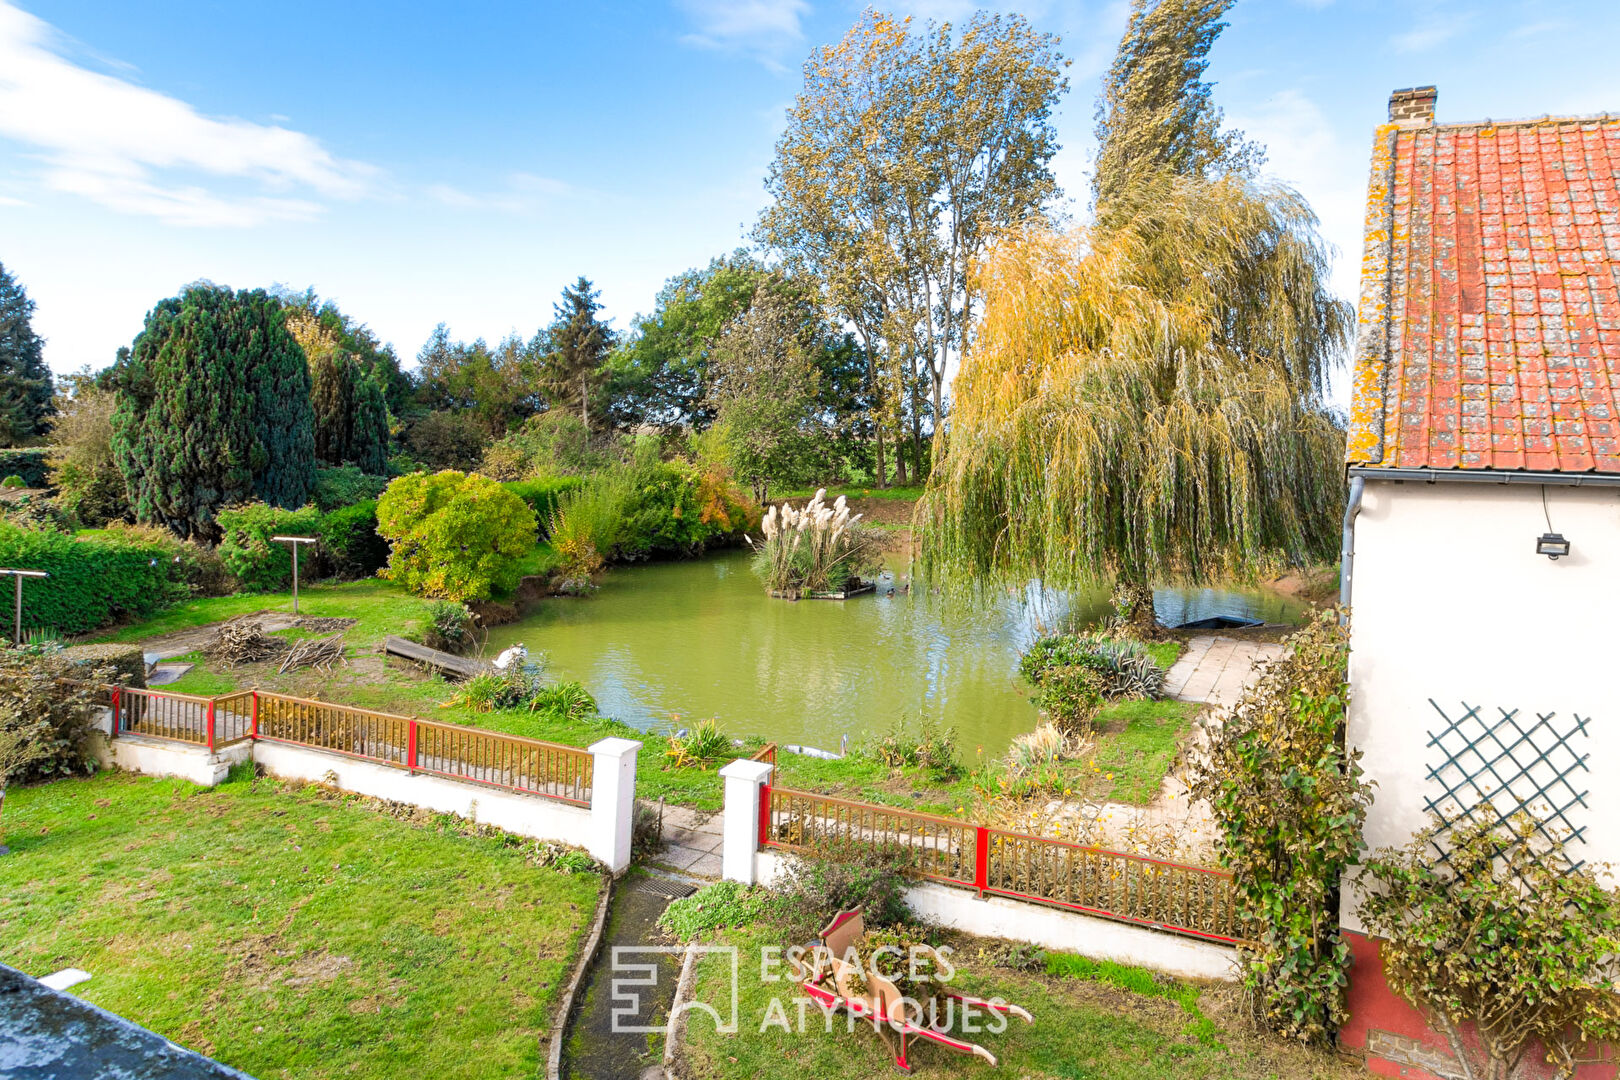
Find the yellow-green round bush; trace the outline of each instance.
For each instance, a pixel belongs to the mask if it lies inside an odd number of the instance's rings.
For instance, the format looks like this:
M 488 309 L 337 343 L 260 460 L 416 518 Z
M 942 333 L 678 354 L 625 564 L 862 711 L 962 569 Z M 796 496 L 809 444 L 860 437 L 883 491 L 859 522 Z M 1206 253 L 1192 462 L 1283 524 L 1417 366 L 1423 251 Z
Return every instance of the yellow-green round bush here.
M 519 559 L 537 543 L 536 515 L 524 501 L 497 482 L 475 474 L 446 470 L 431 474 L 411 474 L 394 479 L 377 503 L 378 532 L 393 544 L 388 565 L 383 575 L 418 595 L 464 601 L 487 600 L 495 591 L 508 591 L 517 584 Z

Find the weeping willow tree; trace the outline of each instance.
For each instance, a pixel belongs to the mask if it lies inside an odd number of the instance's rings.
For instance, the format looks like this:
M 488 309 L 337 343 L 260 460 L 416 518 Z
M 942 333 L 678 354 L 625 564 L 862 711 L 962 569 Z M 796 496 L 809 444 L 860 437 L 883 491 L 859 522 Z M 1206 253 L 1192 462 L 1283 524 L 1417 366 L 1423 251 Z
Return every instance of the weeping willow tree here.
M 1344 432 L 1322 402 L 1326 379 L 1348 342 L 1354 312 L 1325 291 L 1330 259 L 1309 206 L 1293 191 L 1232 172 L 1214 179 L 1153 173 L 1115 194 L 1096 223 L 1065 234 L 1035 227 L 1003 238 L 977 269 L 985 307 L 956 383 L 950 443 L 919 509 L 922 573 L 945 584 L 1041 581 L 1050 588 L 1117 582 L 1137 628 L 1153 631 L 1152 583 L 1241 579 L 1265 567 L 1329 557 L 1344 486 L 1339 462 Z

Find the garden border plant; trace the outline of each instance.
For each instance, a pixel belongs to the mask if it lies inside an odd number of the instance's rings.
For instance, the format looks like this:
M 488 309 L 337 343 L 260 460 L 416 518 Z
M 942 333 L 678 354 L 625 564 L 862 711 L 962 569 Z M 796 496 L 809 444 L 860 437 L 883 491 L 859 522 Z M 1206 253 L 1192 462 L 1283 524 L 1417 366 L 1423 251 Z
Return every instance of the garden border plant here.
M 1620 895 L 1602 885 L 1597 874 L 1607 868 L 1572 864 L 1561 849 L 1542 841 L 1534 818 L 1523 812 L 1498 825 L 1492 817 L 1451 826 L 1436 817 L 1402 849 L 1381 849 L 1364 863 L 1361 884 L 1369 886 L 1357 911 L 1368 930 L 1382 938 L 1380 953 L 1389 987 L 1420 1011 L 1445 1038 L 1467 1080 L 1504 1080 L 1524 1076 L 1547 1077 L 1531 1048 L 1539 1045 L 1552 1080 L 1569 1080 L 1583 1060 L 1590 1060 L 1596 1043 L 1620 1038 Z
M 1309 1044 L 1324 1045 L 1345 1018 L 1350 952 L 1338 926 L 1339 879 L 1365 847 L 1361 832 L 1373 786 L 1362 778 L 1358 752 L 1347 751 L 1343 735 L 1349 688 L 1346 679 L 1348 631 L 1335 608 L 1320 612 L 1286 641 L 1288 653 L 1265 664 L 1211 741 L 1207 763 L 1191 784 L 1193 798 L 1209 800 L 1221 835 L 1220 864 L 1231 870 L 1248 942 L 1240 948 L 1244 984 L 1257 1020 L 1274 1031 Z

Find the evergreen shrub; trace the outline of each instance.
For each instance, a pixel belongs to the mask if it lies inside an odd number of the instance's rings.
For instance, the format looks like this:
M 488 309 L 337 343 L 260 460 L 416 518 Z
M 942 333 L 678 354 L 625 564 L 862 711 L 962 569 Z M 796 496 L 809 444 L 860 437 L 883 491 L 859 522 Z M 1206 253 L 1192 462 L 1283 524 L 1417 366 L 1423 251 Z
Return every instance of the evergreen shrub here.
M 390 477 L 365 473 L 355 465 L 334 466 L 320 465 L 315 470 L 314 502 L 321 511 L 328 512 L 378 498 L 387 486 Z
M 392 543 L 386 576 L 417 595 L 463 601 L 487 600 L 495 591 L 508 591 L 517 585 L 520 561 L 538 542 L 535 514 L 523 500 L 492 479 L 451 470 L 430 474 L 412 474 L 394 479 L 377 504 L 378 532 Z
M 246 592 L 269 592 L 290 589 L 292 574 L 290 545 L 272 542 L 271 537 L 277 535 L 312 536 L 317 534 L 322 521 L 319 511 L 312 505 L 293 510 L 284 510 L 259 501 L 219 511 L 217 521 L 223 533 L 218 549 L 221 559 Z M 309 551 L 299 551 L 300 573 L 305 580 L 315 577 L 315 564 Z
M 117 621 L 145 616 L 190 594 L 168 549 L 136 538 L 113 535 L 76 539 L 58 531 L 27 528 L 8 521 L 0 521 L 0 565 L 45 570 L 50 576 L 44 579 L 25 579 L 23 587 L 25 628 L 51 628 L 65 635 L 86 633 Z
M 48 484 L 47 450 L 42 448 L 15 448 L 11 449 L 0 449 L 0 475 L 20 477 L 26 487 L 43 488 Z
M 386 565 L 389 554 L 388 542 L 377 532 L 377 500 L 371 499 L 332 510 L 321 517 L 318 529 L 322 559 L 327 572 L 336 578 L 355 579 L 372 576 Z

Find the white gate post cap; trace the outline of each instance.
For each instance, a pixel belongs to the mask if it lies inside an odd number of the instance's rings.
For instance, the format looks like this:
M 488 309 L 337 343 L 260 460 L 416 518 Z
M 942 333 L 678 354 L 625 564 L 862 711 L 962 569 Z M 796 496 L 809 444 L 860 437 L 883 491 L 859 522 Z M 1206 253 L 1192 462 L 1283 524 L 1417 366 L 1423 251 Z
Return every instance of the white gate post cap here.
M 766 762 L 743 759 L 737 759 L 720 769 L 718 775 L 723 778 L 750 781 L 757 783 L 762 783 L 768 780 L 773 770 L 773 766 Z
M 592 754 L 621 757 L 640 749 L 643 744 L 637 740 L 619 737 L 611 737 L 598 741 L 587 748 Z

